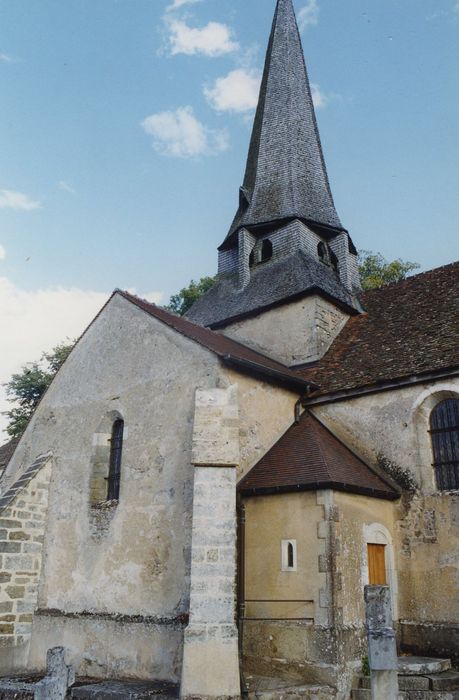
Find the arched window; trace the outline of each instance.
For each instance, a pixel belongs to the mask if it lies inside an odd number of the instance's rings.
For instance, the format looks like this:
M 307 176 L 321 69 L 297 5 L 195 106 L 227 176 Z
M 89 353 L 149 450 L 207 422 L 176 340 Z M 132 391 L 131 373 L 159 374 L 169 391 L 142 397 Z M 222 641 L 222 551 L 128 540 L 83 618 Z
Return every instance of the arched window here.
M 272 242 L 268 239 L 264 239 L 262 246 L 261 255 L 261 262 L 265 262 L 271 259 L 273 255 L 273 246 Z
M 284 572 L 297 572 L 297 544 L 296 540 L 281 540 L 281 570 Z
M 459 490 L 459 400 L 450 398 L 440 402 L 432 411 L 430 418 L 430 429 L 434 460 L 433 466 L 435 470 L 437 487 L 440 490 Z
M 121 465 L 123 440 L 124 426 L 124 421 L 121 419 L 117 419 L 113 425 L 111 438 L 110 451 L 109 471 L 108 478 L 107 500 L 119 500 L 120 487 Z

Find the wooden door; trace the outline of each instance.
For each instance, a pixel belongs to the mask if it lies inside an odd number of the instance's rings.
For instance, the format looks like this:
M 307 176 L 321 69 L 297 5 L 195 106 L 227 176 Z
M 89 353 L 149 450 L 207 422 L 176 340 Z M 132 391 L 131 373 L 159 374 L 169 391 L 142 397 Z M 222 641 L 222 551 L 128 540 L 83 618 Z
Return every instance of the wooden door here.
M 386 566 L 386 559 L 385 554 L 386 546 L 378 544 L 368 544 L 368 557 L 369 579 L 369 585 L 387 585 Z

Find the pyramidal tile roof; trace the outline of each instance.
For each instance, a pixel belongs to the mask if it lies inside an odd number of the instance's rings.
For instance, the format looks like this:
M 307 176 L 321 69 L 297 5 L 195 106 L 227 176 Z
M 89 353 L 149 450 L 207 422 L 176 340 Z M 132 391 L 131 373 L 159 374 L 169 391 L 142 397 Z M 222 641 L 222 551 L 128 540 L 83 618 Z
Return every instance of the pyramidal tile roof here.
M 320 489 L 329 489 L 367 495 L 388 500 L 396 500 L 401 494 L 389 477 L 368 465 L 347 447 L 311 413 L 306 412 L 261 459 L 241 481 L 237 487 L 242 496 L 252 496 Z
M 313 100 L 292 0 L 278 0 L 268 48 L 258 104 L 249 151 L 239 208 L 223 247 L 230 243 L 234 234 L 243 226 L 247 227 L 290 218 L 299 218 L 339 230 L 343 229 L 333 201 L 314 110 Z

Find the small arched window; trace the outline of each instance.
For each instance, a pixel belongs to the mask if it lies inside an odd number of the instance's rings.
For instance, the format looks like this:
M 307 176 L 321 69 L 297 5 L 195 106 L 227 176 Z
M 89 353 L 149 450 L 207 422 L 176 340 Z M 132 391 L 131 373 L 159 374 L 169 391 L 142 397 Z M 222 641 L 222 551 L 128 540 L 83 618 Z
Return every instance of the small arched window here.
M 261 255 L 261 262 L 265 262 L 271 259 L 273 255 L 273 246 L 272 242 L 268 239 L 264 239 L 262 246 Z
M 430 419 L 430 429 L 434 461 L 433 465 L 435 470 L 437 487 L 440 490 L 459 490 L 459 399 L 446 399 L 438 404 L 432 411 Z
M 111 438 L 110 451 L 109 471 L 108 478 L 107 500 L 119 500 L 121 471 L 122 449 L 123 444 L 124 422 L 122 419 L 117 419 L 113 425 Z
M 339 264 L 338 259 L 336 255 L 333 251 L 330 250 L 330 261 L 331 265 L 335 271 L 336 272 L 338 272 L 339 268 Z
M 290 541 L 288 544 L 288 568 L 293 568 L 294 566 L 294 549 L 293 545 Z
M 322 262 L 328 262 L 327 248 L 326 246 L 323 242 L 319 242 L 317 250 L 318 250 L 318 254 L 319 258 Z
M 297 572 L 297 544 L 296 540 L 282 540 L 281 545 L 281 570 L 284 572 Z

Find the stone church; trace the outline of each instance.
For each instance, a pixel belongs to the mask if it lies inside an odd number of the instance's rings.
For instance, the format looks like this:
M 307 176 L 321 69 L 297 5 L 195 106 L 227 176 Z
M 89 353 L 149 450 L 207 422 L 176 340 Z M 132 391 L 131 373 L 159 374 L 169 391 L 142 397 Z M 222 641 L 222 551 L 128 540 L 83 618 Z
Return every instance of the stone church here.
M 78 676 L 95 679 L 162 680 L 178 684 L 182 698 L 239 698 L 249 675 L 275 676 L 329 689 L 329 694 L 304 696 L 348 699 L 366 653 L 363 590 L 366 583 L 389 584 L 398 643 L 401 651 L 459 659 L 459 262 L 363 294 L 360 286 L 356 247 L 334 207 L 292 0 L 278 0 L 237 213 L 218 251 L 218 276 L 215 285 L 183 318 L 117 289 L 80 339 L 40 403 L 0 480 L 0 672 L 12 675 L 45 668 L 47 649 L 62 645 Z

